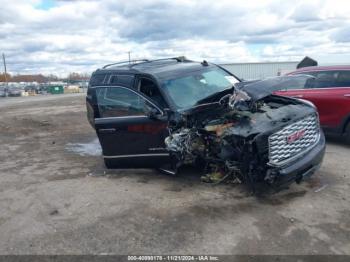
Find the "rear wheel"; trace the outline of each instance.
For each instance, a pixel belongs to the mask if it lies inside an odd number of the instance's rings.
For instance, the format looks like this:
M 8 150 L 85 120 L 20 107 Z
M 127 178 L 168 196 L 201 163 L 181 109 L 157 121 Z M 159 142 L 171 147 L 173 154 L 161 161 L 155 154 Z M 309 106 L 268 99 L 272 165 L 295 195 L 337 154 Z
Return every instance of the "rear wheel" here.
M 347 144 L 350 145 L 350 123 L 348 123 L 345 130 L 344 137 Z

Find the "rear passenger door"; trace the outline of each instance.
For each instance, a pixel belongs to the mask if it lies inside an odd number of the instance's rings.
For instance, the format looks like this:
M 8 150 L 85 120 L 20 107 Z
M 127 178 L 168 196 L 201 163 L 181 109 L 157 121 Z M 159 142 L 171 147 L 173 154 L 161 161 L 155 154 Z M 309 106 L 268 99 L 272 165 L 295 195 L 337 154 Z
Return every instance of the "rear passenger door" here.
M 95 128 L 103 150 L 103 157 L 109 161 L 114 167 L 160 167 L 169 161 L 169 153 L 165 150 L 164 139 L 168 134 L 167 127 L 167 123 L 165 119 L 160 120 L 147 116 L 147 112 L 151 109 L 155 111 L 160 115 L 164 114 L 161 109 L 142 94 L 133 89 L 121 86 L 101 86 L 95 88 L 98 111 L 98 115 L 95 119 Z
M 324 71 L 313 74 L 316 78 L 313 86 L 304 90 L 301 98 L 308 100 L 314 103 L 319 113 L 320 121 L 321 125 L 325 128 L 336 128 L 340 124 L 339 121 L 338 111 L 339 111 L 338 103 L 339 98 L 336 92 L 337 78 L 339 73 L 336 71 Z

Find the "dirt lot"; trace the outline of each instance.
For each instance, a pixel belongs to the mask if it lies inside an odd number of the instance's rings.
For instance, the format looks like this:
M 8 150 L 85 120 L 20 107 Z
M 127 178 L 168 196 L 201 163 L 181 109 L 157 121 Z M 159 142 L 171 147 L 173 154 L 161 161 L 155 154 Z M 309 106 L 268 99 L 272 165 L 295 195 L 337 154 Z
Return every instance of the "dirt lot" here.
M 160 174 L 152 170 L 105 170 L 94 131 L 87 123 L 83 94 L 26 98 L 0 99 L 0 254 L 151 254 L 346 254 L 350 254 L 350 148 L 336 141 L 328 142 L 326 156 L 321 170 L 308 181 L 273 195 L 259 198 L 249 195 L 242 185 L 210 185 L 199 183 L 199 174 L 189 170 L 176 177 Z

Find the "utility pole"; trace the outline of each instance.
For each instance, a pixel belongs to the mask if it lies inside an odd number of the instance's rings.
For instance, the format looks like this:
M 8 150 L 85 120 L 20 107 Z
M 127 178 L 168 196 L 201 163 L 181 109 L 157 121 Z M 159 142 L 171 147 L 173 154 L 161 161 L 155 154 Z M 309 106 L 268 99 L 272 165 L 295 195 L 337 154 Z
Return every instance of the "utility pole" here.
M 2 55 L 4 67 L 5 74 L 4 75 L 5 79 L 6 89 L 8 87 L 7 74 L 6 62 L 5 55 L 3 52 Z
M 130 56 L 131 52 L 132 51 L 128 51 L 128 53 L 129 65 L 131 62 L 131 54 Z

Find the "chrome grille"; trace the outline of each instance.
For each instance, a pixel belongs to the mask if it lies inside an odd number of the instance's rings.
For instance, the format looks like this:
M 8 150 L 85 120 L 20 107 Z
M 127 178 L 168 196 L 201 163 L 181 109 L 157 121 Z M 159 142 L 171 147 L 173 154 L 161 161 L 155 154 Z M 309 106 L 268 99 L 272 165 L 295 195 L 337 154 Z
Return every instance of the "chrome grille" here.
M 269 136 L 269 164 L 274 165 L 281 165 L 291 160 L 301 154 L 305 152 L 313 146 L 318 140 L 320 136 L 320 129 L 319 122 L 317 114 L 312 114 L 299 121 L 285 127 L 281 130 Z

